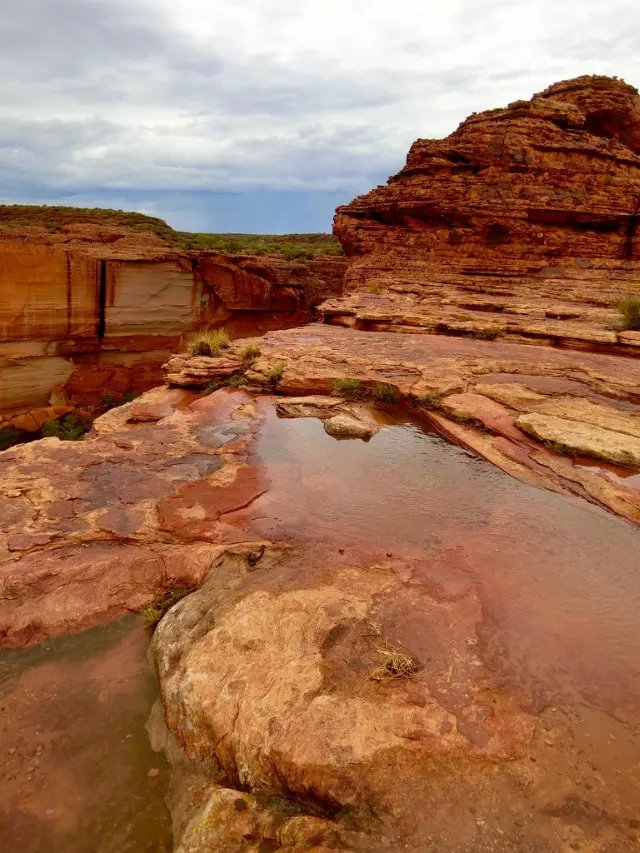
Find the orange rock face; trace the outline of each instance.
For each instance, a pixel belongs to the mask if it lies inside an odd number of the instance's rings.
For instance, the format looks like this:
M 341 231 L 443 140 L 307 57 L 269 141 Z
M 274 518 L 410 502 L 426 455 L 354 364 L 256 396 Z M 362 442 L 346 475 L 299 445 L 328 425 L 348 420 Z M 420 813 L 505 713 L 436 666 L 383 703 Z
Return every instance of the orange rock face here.
M 386 184 L 338 209 L 333 227 L 351 258 L 348 281 L 357 291 L 350 304 L 328 306 L 327 316 L 333 323 L 436 326 L 436 330 L 465 334 L 476 328 L 553 341 L 564 340 L 589 347 L 638 346 L 615 328 L 614 302 L 625 292 L 640 294 L 640 242 L 637 237 L 640 191 L 640 99 L 636 90 L 622 81 L 604 77 L 585 77 L 555 85 L 527 100 L 468 117 L 446 140 L 418 139 L 410 149 L 405 167 Z
M 116 398 L 130 390 L 141 391 L 161 383 L 160 365 L 183 343 L 185 334 L 206 325 L 225 325 L 233 337 L 299 324 L 309 319 L 311 308 L 321 300 L 341 292 L 345 260 L 337 257 L 291 262 L 278 258 L 235 257 L 206 252 L 178 252 L 151 234 L 132 235 L 121 229 L 73 226 L 54 238 L 43 229 L 31 228 L 6 232 L 0 246 L 0 422 L 18 427 L 13 418 L 53 404 L 98 405 L 106 394 Z M 55 387 L 61 389 L 56 400 L 49 399 Z

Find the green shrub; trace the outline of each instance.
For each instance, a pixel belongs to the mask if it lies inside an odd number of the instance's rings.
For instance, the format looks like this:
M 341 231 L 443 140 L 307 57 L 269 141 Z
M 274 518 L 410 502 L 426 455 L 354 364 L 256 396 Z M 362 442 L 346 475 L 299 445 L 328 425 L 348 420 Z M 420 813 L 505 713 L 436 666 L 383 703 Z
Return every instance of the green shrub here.
M 283 374 L 285 365 L 284 362 L 278 362 L 272 367 L 265 371 L 265 377 L 269 383 L 273 385 L 277 385 L 281 379 Z
M 640 296 L 629 294 L 619 301 L 617 306 L 621 316 L 621 327 L 625 330 L 640 330 Z
M 353 378 L 340 378 L 334 380 L 332 384 L 332 393 L 336 396 L 351 400 L 364 400 L 367 396 L 367 390 L 361 380 Z
M 394 403 L 398 401 L 398 391 L 394 386 L 387 383 L 376 383 L 371 390 L 371 396 L 377 401 L 385 403 Z
M 282 248 L 282 255 L 285 260 L 294 260 L 309 259 L 313 258 L 313 251 L 305 247 L 292 244 L 285 244 Z
M 102 408 L 106 411 L 110 410 L 118 405 L 116 398 L 109 392 L 102 393 Z
M 242 359 L 249 362 L 253 361 L 258 358 L 261 354 L 261 350 L 259 346 L 255 343 L 251 343 L 244 347 L 241 353 Z
M 191 587 L 177 587 L 164 593 L 144 608 L 141 611 L 146 624 L 151 628 L 155 628 L 171 607 L 195 590 Z
M 102 407 L 104 411 L 107 411 L 132 401 L 137 398 L 138 394 L 132 391 L 129 391 L 122 395 L 121 399 L 118 401 L 111 393 L 107 392 L 102 394 Z
M 89 430 L 91 425 L 83 419 L 72 413 L 58 420 L 49 420 L 43 423 L 41 431 L 43 437 L 56 437 L 63 441 L 76 441 L 83 440 L 85 435 Z
M 9 427 L 0 428 L 0 451 L 5 450 L 14 445 L 19 443 L 24 439 L 25 435 L 24 431 L 19 430 Z
M 193 334 L 187 341 L 187 349 L 189 353 L 194 356 L 210 356 L 214 357 L 219 355 L 221 349 L 229 346 L 230 340 L 228 335 L 224 329 L 217 329 L 215 330 L 204 330 Z

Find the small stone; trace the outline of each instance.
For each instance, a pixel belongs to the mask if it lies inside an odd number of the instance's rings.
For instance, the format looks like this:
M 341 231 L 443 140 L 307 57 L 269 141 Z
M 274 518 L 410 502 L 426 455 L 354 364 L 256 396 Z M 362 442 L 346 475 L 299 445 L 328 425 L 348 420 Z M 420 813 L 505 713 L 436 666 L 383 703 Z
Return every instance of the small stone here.
M 157 768 L 151 768 L 148 772 L 148 774 L 147 774 L 149 778 L 154 778 L 158 776 L 160 772 L 161 771 Z

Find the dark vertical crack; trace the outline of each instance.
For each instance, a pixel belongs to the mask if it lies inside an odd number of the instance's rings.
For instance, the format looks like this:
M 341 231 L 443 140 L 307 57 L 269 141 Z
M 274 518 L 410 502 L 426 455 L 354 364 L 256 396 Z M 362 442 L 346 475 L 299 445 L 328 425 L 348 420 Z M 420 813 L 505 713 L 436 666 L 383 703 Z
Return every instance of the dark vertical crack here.
M 69 251 L 65 251 L 66 259 L 66 333 L 70 338 L 72 331 L 71 327 L 72 325 L 72 278 L 71 255 Z
M 633 255 L 633 247 L 634 239 L 639 219 L 640 219 L 640 198 L 636 205 L 635 211 L 627 219 L 625 231 L 625 240 L 623 246 L 623 259 L 631 259 Z
M 107 260 L 100 260 L 100 264 L 98 302 L 97 336 L 100 341 L 104 338 L 106 329 L 106 311 L 107 289 Z

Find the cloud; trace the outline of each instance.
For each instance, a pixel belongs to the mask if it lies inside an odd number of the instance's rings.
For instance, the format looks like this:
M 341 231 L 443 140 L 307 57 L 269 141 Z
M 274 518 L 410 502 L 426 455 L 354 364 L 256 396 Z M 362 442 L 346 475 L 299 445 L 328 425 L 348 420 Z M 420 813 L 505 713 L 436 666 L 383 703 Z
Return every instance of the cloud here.
M 318 211 L 334 195 L 342 200 L 364 191 L 401 167 L 410 143 L 419 136 L 444 136 L 472 111 L 498 106 L 541 90 L 553 81 L 585 73 L 610 73 L 632 80 L 640 45 L 634 1 L 566 0 L 560 7 L 551 1 L 453 0 L 444 5 L 422 0 L 280 0 L 180 0 L 4 0 L 0 39 L 0 179 L 5 200 L 92 197 L 99 202 L 120 195 L 139 207 L 144 201 L 192 197 L 194 210 L 201 210 L 203 229 L 212 219 L 201 199 L 209 193 L 219 222 L 219 202 L 233 192 L 264 212 L 264 230 L 269 230 L 269 205 L 255 202 L 289 192 L 291 217 L 295 218 L 295 202 Z M 320 206 L 302 203 L 317 192 Z

